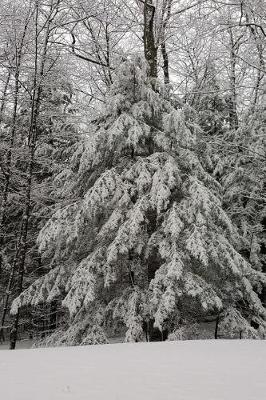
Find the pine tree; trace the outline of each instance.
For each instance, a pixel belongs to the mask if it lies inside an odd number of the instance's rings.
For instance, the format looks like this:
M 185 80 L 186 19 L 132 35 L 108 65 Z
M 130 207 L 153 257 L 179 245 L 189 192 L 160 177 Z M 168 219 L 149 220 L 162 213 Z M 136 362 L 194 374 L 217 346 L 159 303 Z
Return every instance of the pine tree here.
M 223 134 L 229 123 L 229 114 L 228 103 L 222 94 L 222 89 L 217 78 L 217 72 L 213 63 L 209 60 L 207 60 L 204 73 L 198 85 L 194 85 L 192 92 L 186 96 L 186 101 L 198 112 L 198 123 L 205 134 L 211 136 Z
M 224 188 L 224 195 L 223 199 L 224 205 L 230 217 L 238 228 L 241 239 L 238 248 L 239 252 L 251 263 L 254 268 L 265 273 L 266 269 L 265 264 L 265 255 L 263 251 L 266 242 L 265 233 L 265 217 L 266 213 L 265 202 L 265 117 L 265 110 L 262 106 L 257 112 L 248 113 L 240 124 L 238 131 L 229 131 L 223 143 L 219 143 L 219 161 L 217 164 L 215 172 L 221 176 L 221 181 Z M 265 304 L 265 297 L 263 301 Z
M 126 341 L 142 341 L 144 324 L 153 321 L 157 328 L 173 331 L 185 321 L 194 321 L 197 315 L 217 314 L 229 308 L 237 310 L 236 314 L 249 323 L 251 316 L 255 316 L 262 330 L 264 326 L 265 311 L 254 289 L 266 282 L 264 274 L 254 269 L 236 250 L 240 239 L 237 230 L 222 208 L 220 184 L 203 169 L 207 156 L 204 145 L 199 142 L 194 126 L 187 121 L 182 110 L 174 108 L 159 83 L 148 78 L 145 64 L 139 59 L 123 63 L 109 92 L 102 115 L 91 126 L 80 147 L 72 159 L 72 169 L 58 178 L 62 185 L 69 185 L 69 204 L 59 207 L 40 232 L 38 239 L 39 249 L 45 262 L 50 262 L 51 270 L 36 281 L 13 302 L 12 310 L 14 314 L 24 305 L 34 305 L 60 299 L 70 316 L 67 334 L 73 338 L 73 329 L 79 324 L 83 324 L 82 335 L 78 334 L 76 343 L 82 343 L 87 335 L 92 343 L 118 329 L 125 334 Z
M 214 70 L 210 79 L 206 82 L 203 92 L 198 97 L 198 101 L 195 105 L 199 115 L 198 122 L 202 132 L 202 138 L 208 145 L 211 156 L 210 161 L 206 166 L 209 172 L 211 171 L 223 188 L 222 204 L 224 209 L 238 230 L 239 238 L 237 249 L 244 258 L 256 269 L 265 273 L 265 228 L 264 224 L 265 208 L 265 142 L 264 138 L 265 110 L 263 106 L 258 104 L 256 113 L 251 101 L 251 107 L 243 112 L 236 128 L 232 127 L 230 120 L 230 102 L 227 96 L 220 96 L 221 89 L 215 78 Z M 222 326 L 227 326 L 227 330 L 220 327 L 219 331 L 223 331 L 230 335 L 234 333 L 236 325 L 224 324 L 224 319 L 231 313 L 230 309 L 219 316 Z M 258 287 L 258 293 L 265 306 L 265 290 Z M 245 336 L 252 335 L 246 328 L 241 329 L 240 319 L 236 317 L 239 322 L 240 330 Z M 251 324 L 257 326 L 255 319 Z M 230 332 L 229 325 L 232 328 Z

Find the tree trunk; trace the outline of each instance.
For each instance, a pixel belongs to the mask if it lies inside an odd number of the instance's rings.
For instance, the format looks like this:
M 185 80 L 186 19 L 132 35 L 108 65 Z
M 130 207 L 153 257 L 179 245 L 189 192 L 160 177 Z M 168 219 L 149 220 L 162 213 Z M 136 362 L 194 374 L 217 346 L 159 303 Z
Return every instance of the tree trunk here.
M 1 103 L 0 112 L 0 122 L 2 122 L 3 118 L 4 111 L 5 109 L 7 97 L 7 92 L 11 76 L 11 72 L 9 68 L 6 82 L 4 87 L 3 94 Z
M 161 31 L 160 37 L 161 43 L 161 51 L 163 59 L 163 64 L 164 82 L 166 86 L 170 83 L 169 74 L 169 60 L 167 51 L 166 46 L 166 32 L 167 26 L 171 16 L 171 10 L 173 1 L 171 0 L 164 0 L 162 12 Z
M 229 110 L 229 119 L 230 127 L 233 131 L 234 130 L 238 129 L 239 122 L 238 124 L 237 104 L 236 81 L 236 74 L 237 50 L 239 47 L 239 40 L 235 41 L 233 35 L 232 28 L 229 29 L 230 39 L 230 47 L 231 45 L 230 54 L 230 75 L 229 79 L 230 83 L 230 87 Z
M 6 317 L 8 312 L 9 306 L 9 301 L 12 289 L 13 282 L 14 278 L 15 270 L 15 266 L 13 262 L 13 264 L 10 273 L 9 279 L 8 283 L 4 300 L 4 304 L 3 311 L 1 319 L 0 336 L 0 340 L 4 341 L 5 340 L 4 333 L 4 326 Z M 15 258 L 16 260 L 16 255 Z
M 216 319 L 215 332 L 215 339 L 218 339 L 218 330 L 219 326 L 220 316 L 218 315 Z
M 161 49 L 163 60 L 163 65 L 164 81 L 165 85 L 168 85 L 170 81 L 169 76 L 169 63 L 168 54 L 166 49 L 166 45 L 164 41 L 161 45 Z
M 2 275 L 3 255 L 4 235 L 4 230 L 3 232 L 4 224 L 4 218 L 7 200 L 6 202 L 6 197 L 5 195 L 6 191 L 4 188 L 3 198 L 1 199 L 0 214 L 0 281 L 1 283 Z M 7 92 L 11 76 L 11 73 L 9 68 L 7 79 L 4 87 L 0 110 L 0 124 L 3 120 L 3 116 L 6 104 L 6 102 Z M 5 169 L 3 172 L 4 172 L 5 178 L 7 177 L 7 173 Z M 1 339 L 2 331 L 0 327 L 0 341 Z
M 25 261 L 27 250 L 27 245 L 28 227 L 31 209 L 31 197 L 32 181 L 34 158 L 34 153 L 35 147 L 32 143 L 31 148 L 30 160 L 27 173 L 27 183 L 26 185 L 27 189 L 26 194 L 24 215 L 23 215 L 19 241 L 19 246 L 17 259 L 15 261 L 15 266 L 14 270 L 18 272 L 18 278 L 17 291 L 16 295 L 18 296 L 22 293 L 23 289 L 23 284 L 25 269 Z M 19 311 L 15 316 L 12 326 L 10 336 L 10 349 L 15 349 L 17 339 L 19 319 Z
M 39 116 L 42 88 L 42 81 L 44 74 L 44 69 L 46 61 L 48 44 L 50 32 L 50 25 L 52 20 L 53 0 L 51 0 L 50 13 L 47 18 L 46 31 L 40 65 L 38 65 L 39 44 L 38 40 L 39 36 L 38 26 L 39 14 L 39 8 L 38 3 L 36 3 L 35 16 L 35 64 L 33 84 L 33 89 L 30 125 L 28 135 L 29 157 L 29 161 L 26 176 L 26 189 L 25 204 L 20 233 L 18 255 L 15 261 L 15 271 L 18 271 L 18 280 L 16 296 L 19 296 L 23 290 L 23 284 L 25 269 L 25 262 L 27 251 L 27 242 L 29 221 L 31 214 L 31 197 L 34 165 L 35 159 L 35 151 L 38 135 L 37 121 Z M 10 337 L 10 349 L 15 349 L 18 334 L 19 316 L 19 311 L 15 316 L 13 322 Z
M 12 154 L 13 150 L 16 133 L 17 123 L 18 100 L 19 90 L 19 81 L 22 57 L 22 52 L 27 31 L 29 22 L 30 12 L 29 10 L 25 23 L 24 28 L 18 50 L 17 49 L 15 60 L 15 66 L 16 64 L 15 74 L 14 101 L 12 115 L 11 131 L 10 146 L 7 155 L 5 163 L 5 181 L 0 211 L 0 275 L 1 273 L 3 260 L 4 242 L 5 244 L 4 235 L 4 230 L 6 218 L 9 191 L 11 175 Z M 14 273 L 14 269 L 15 267 L 13 263 L 7 288 L 4 301 L 4 306 L 2 315 L 1 319 L 0 334 L 0 338 L 4 339 L 3 328 L 8 309 L 8 305 L 13 283 Z M 5 90 L 7 90 L 8 85 L 10 78 L 10 71 L 9 73 Z M 4 110 L 4 103 L 2 103 L 1 108 L 1 117 Z
M 144 52 L 145 58 L 148 64 L 148 75 L 152 78 L 157 78 L 157 47 L 155 43 L 154 28 L 154 22 L 155 8 L 152 3 L 152 0 L 145 0 L 144 5 Z

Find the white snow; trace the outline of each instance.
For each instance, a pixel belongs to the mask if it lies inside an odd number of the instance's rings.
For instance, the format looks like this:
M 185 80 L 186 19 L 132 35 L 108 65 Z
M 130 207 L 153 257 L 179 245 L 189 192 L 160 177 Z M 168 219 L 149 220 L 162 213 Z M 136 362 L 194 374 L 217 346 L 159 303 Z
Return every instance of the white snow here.
M 63 348 L 1 351 L 0 356 L 0 400 L 145 400 L 262 400 L 266 398 L 266 341 L 226 341 L 199 341 L 152 343 L 120 344 Z

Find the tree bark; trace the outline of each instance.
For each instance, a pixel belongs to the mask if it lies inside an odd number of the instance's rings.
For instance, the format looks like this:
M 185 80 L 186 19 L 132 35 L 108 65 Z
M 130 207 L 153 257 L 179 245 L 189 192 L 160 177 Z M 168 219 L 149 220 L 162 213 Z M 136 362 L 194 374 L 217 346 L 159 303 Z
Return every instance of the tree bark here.
M 169 72 L 169 61 L 168 54 L 166 46 L 166 32 L 167 26 L 171 16 L 172 0 L 164 0 L 162 12 L 162 16 L 161 27 L 160 32 L 161 32 L 160 36 L 161 44 L 161 51 L 163 60 L 163 64 L 164 82 L 166 86 L 170 83 Z
M 216 319 L 215 332 L 215 339 L 218 339 L 218 331 L 220 319 L 220 318 L 219 314 Z
M 10 80 L 11 76 L 11 72 L 9 68 L 6 82 L 4 87 L 3 94 L 1 103 L 0 112 L 0 122 L 2 122 L 3 118 L 3 114 L 5 109 L 6 103 L 7 90 L 8 90 Z
M 152 5 L 152 0 L 145 0 L 144 3 L 144 52 L 145 58 L 148 64 L 148 75 L 152 78 L 156 78 L 158 73 L 157 68 L 157 53 L 158 49 L 155 42 L 154 29 L 154 22 L 155 8 L 153 4 Z
M 230 42 L 231 47 L 230 52 L 230 75 L 229 79 L 230 83 L 230 87 L 229 110 L 229 118 L 230 128 L 233 130 L 237 130 L 239 125 L 238 119 L 237 106 L 236 80 L 236 70 L 237 56 L 236 52 L 239 47 L 239 42 L 237 39 L 235 42 L 233 35 L 232 28 L 229 28 Z
M 161 45 L 161 49 L 163 60 L 163 65 L 164 81 L 165 85 L 168 85 L 170 83 L 169 72 L 169 63 L 168 54 L 166 49 L 166 45 L 164 41 Z

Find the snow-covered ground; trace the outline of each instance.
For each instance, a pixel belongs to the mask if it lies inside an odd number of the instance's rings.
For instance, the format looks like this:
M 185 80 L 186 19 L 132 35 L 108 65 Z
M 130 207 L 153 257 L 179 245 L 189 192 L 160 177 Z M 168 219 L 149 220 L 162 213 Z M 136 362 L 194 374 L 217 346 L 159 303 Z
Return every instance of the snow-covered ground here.
M 143 400 L 266 400 L 266 341 L 220 341 L 200 341 L 124 344 L 63 348 L 8 351 L 1 351 L 0 358 L 0 400 Z

